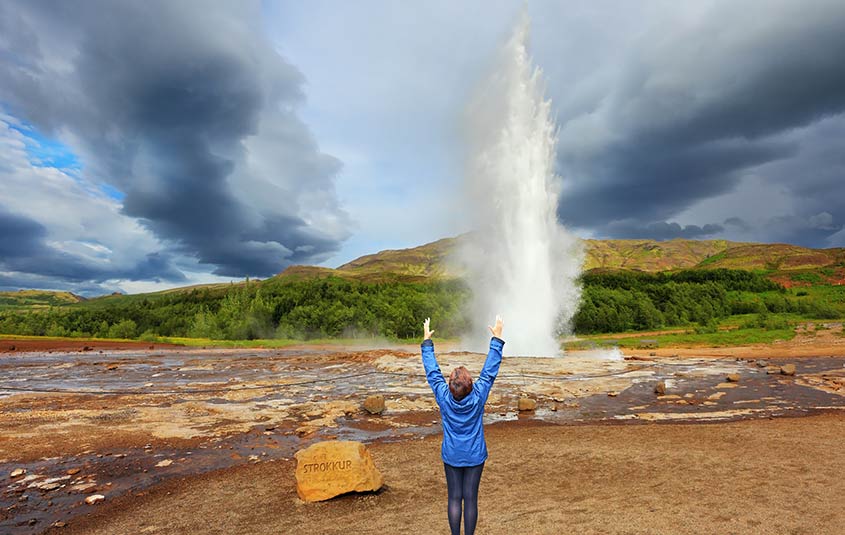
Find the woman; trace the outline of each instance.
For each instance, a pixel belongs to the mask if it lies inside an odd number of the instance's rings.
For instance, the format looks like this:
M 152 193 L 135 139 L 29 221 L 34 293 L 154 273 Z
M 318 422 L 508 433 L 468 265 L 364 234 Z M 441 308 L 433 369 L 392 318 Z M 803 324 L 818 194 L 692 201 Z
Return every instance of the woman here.
M 441 412 L 443 435 L 441 454 L 445 469 L 448 495 L 448 519 L 452 535 L 460 535 L 461 514 L 463 509 L 465 535 L 473 535 L 478 515 L 477 504 L 478 488 L 487 452 L 482 420 L 485 404 L 491 387 L 497 375 L 501 362 L 504 342 L 501 338 L 503 323 L 501 318 L 497 315 L 495 327 L 489 327 L 492 335 L 489 352 L 478 380 L 474 384 L 468 370 L 462 366 L 456 368 L 451 372 L 448 386 L 444 379 L 435 356 L 429 317 L 424 322 L 424 339 L 421 345 L 422 357 L 428 381 Z

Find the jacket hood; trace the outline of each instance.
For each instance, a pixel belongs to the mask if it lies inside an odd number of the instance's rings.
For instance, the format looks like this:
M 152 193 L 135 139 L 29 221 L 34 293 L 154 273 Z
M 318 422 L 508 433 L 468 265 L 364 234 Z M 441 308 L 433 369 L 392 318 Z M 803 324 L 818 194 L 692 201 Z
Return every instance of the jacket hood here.
M 462 414 L 472 412 L 478 402 L 478 396 L 474 387 L 473 390 L 465 397 L 461 401 L 456 401 L 450 391 L 447 397 L 447 402 L 454 411 L 454 412 Z

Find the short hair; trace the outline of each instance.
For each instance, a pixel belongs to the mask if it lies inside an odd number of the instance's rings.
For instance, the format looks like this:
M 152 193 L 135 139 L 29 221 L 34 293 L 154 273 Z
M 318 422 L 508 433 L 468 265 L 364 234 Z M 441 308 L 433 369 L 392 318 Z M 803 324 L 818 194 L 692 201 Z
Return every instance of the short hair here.
M 449 388 L 455 401 L 459 401 L 466 397 L 473 389 L 472 379 L 468 370 L 463 366 L 459 366 L 452 370 L 449 381 Z

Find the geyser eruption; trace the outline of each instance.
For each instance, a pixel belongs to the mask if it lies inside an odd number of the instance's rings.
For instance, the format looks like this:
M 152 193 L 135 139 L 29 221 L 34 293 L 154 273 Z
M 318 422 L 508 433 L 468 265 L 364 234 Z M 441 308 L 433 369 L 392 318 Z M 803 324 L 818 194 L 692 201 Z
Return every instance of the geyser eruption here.
M 551 117 L 551 102 L 544 97 L 544 82 L 540 69 L 533 65 L 526 48 L 529 26 L 528 15 L 524 15 L 501 52 L 493 73 L 483 84 L 468 108 L 467 121 L 471 156 L 466 173 L 468 204 L 475 230 L 467 236 L 461 249 L 461 262 L 466 265 L 468 281 L 473 291 L 472 318 L 476 322 L 491 321 L 498 312 L 504 316 L 508 355 L 554 356 L 561 353 L 558 337 L 568 329 L 580 299 L 580 288 L 577 283 L 583 257 L 579 241 L 560 225 L 557 218 L 558 199 L 562 185 L 560 177 L 555 174 L 556 127 Z M 473 342 L 488 335 L 485 323 L 473 326 Z

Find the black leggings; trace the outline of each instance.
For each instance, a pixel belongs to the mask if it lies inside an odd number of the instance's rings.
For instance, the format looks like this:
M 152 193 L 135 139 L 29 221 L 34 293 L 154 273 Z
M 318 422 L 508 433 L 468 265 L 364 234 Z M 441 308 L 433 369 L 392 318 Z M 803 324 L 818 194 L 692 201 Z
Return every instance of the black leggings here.
M 463 501 L 464 531 L 465 535 L 473 535 L 478 515 L 477 501 L 478 497 L 478 489 L 484 464 L 467 467 L 455 467 L 444 463 L 448 494 L 448 519 L 452 535 L 460 535 L 460 529 L 462 506 Z

